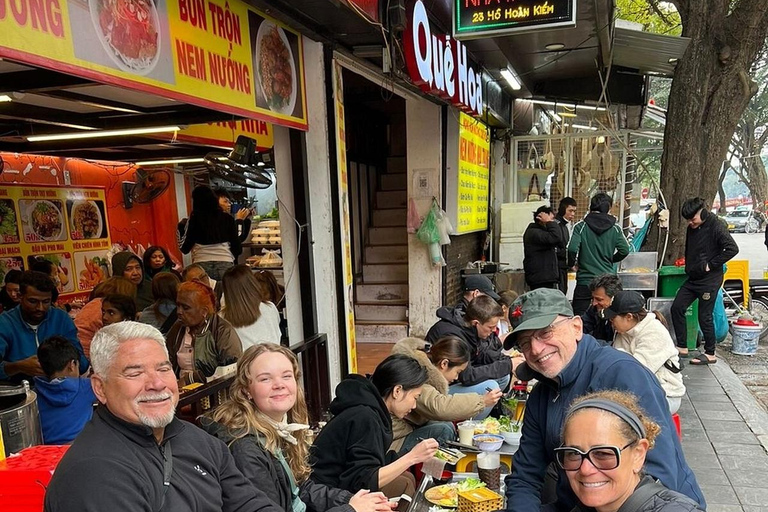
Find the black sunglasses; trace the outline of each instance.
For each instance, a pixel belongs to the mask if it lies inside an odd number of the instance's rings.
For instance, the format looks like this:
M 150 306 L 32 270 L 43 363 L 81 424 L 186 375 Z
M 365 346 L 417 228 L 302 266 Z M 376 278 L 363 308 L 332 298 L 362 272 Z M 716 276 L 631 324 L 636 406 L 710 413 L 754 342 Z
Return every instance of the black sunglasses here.
M 599 470 L 611 470 L 616 468 L 620 465 L 621 453 L 623 451 L 637 442 L 637 439 L 620 448 L 613 446 L 596 446 L 591 448 L 585 452 L 573 447 L 563 446 L 555 449 L 555 458 L 559 467 L 566 471 L 576 471 L 582 466 L 584 459 L 588 459 L 594 467 Z

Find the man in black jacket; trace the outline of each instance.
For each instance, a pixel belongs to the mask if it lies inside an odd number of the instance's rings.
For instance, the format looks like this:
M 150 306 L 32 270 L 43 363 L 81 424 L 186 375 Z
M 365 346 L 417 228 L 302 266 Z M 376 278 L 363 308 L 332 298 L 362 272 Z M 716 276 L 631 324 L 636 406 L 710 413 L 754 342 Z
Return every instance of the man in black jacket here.
M 179 391 L 163 337 L 157 329 L 145 324 L 127 321 L 111 325 L 100 330 L 93 339 L 91 355 L 94 372 L 92 380 L 94 391 L 101 404 L 56 469 L 45 496 L 45 512 L 92 512 L 117 509 L 123 512 L 162 510 L 166 512 L 205 512 L 214 510 L 225 512 L 284 512 L 240 473 L 226 445 L 198 428 L 174 417 L 179 398 Z
M 677 346 L 681 356 L 688 356 L 685 310 L 698 298 L 698 312 L 699 325 L 704 336 L 704 351 L 690 362 L 694 365 L 704 365 L 716 363 L 715 353 L 716 339 L 713 318 L 713 311 L 718 290 L 723 282 L 724 270 L 723 265 L 738 253 L 738 247 L 728 231 L 727 226 L 718 218 L 709 212 L 703 199 L 699 197 L 687 199 L 682 205 L 681 214 L 688 222 L 685 250 L 685 269 L 688 279 L 679 290 L 671 307 L 671 316 L 677 340 Z
M 563 249 L 558 251 L 559 275 L 559 279 L 558 288 L 565 294 L 567 294 L 568 282 L 568 270 L 573 267 L 575 261 L 569 261 L 569 254 L 567 249 L 570 239 L 570 233 L 573 228 L 577 210 L 577 204 L 574 198 L 568 197 L 564 197 L 559 203 L 557 216 L 555 220 L 560 228 L 561 237 L 563 241 Z
M 592 303 L 584 314 L 581 315 L 584 333 L 589 334 L 605 344 L 612 344 L 615 333 L 611 321 L 604 318 L 601 312 L 610 306 L 617 293 L 623 289 L 620 278 L 615 274 L 604 274 L 593 279 L 589 286 L 592 296 Z
M 560 275 L 558 255 L 563 252 L 565 247 L 559 224 L 555 220 L 555 214 L 551 207 L 541 206 L 534 212 L 534 220 L 526 229 L 523 236 L 524 252 L 524 258 L 523 262 L 526 282 L 531 290 L 539 288 L 553 288 L 558 287 L 560 280 Z

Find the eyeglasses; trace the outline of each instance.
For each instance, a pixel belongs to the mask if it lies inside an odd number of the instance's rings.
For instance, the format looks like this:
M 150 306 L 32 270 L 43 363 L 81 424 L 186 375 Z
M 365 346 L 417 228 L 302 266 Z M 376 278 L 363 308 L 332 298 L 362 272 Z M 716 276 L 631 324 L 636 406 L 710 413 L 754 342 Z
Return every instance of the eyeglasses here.
M 554 322 L 549 326 L 538 331 L 535 331 L 529 336 L 522 337 L 518 335 L 517 340 L 517 345 L 520 351 L 524 352 L 528 350 L 535 339 L 546 342 L 552 339 L 554 335 L 554 329 L 560 325 L 571 320 L 573 317 L 568 317 Z
M 574 471 L 579 470 L 583 463 L 584 459 L 588 459 L 594 467 L 599 470 L 611 470 L 617 468 L 620 464 L 622 450 L 623 451 L 637 442 L 637 439 L 620 448 L 613 446 L 597 446 L 590 449 L 585 453 L 577 448 L 564 446 L 555 449 L 555 458 L 559 467 L 566 471 Z

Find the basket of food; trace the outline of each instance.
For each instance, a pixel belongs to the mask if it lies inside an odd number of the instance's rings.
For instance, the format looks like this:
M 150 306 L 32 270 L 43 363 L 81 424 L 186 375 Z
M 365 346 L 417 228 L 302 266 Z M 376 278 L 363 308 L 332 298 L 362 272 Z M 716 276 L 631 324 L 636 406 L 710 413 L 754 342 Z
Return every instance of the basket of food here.
M 503 497 L 499 494 L 485 487 L 482 487 L 471 490 L 458 492 L 458 512 L 493 512 L 504 508 Z

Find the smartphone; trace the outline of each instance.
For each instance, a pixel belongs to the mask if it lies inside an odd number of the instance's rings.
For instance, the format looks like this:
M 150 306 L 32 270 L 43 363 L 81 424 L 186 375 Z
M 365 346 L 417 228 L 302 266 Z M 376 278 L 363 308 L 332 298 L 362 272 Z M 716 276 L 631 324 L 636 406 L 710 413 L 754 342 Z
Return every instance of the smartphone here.
M 397 506 L 393 510 L 400 512 L 406 512 L 410 506 L 411 502 L 411 497 L 405 494 L 398 497 L 392 498 L 388 501 L 393 502 L 397 502 Z

